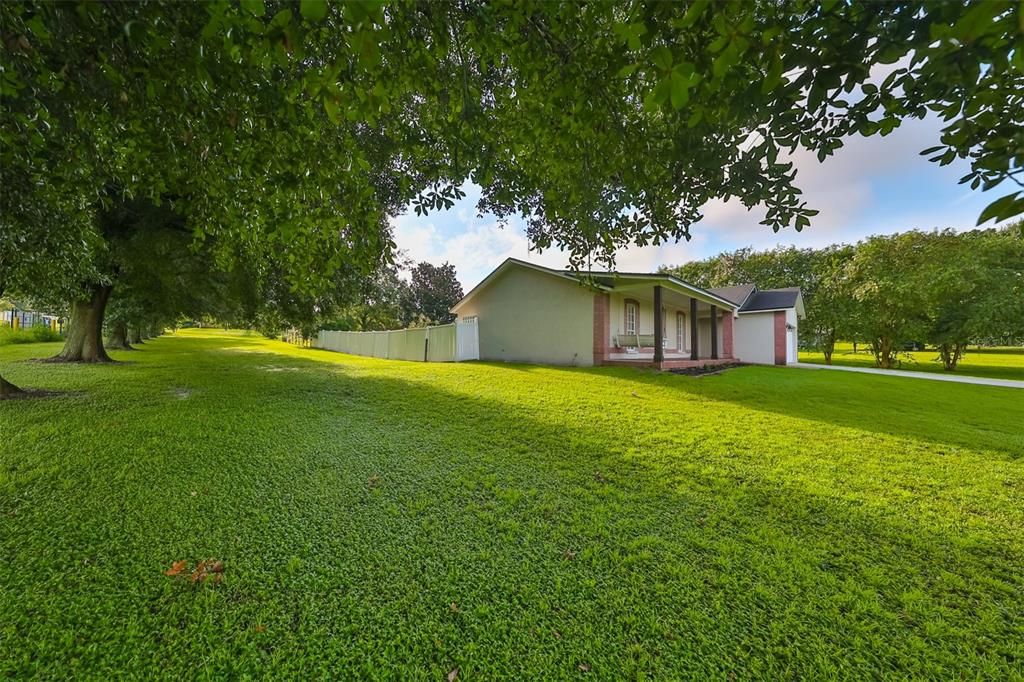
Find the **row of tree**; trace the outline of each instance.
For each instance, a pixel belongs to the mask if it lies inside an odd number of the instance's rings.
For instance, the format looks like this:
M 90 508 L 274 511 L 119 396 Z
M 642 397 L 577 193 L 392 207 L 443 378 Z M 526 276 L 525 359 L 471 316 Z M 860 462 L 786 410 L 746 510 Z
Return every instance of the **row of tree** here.
M 897 362 L 899 354 L 908 344 L 925 342 L 935 347 L 946 370 L 954 370 L 969 344 L 1024 344 L 1024 221 L 1002 228 L 958 233 L 952 230 L 916 231 L 872 237 L 853 245 L 835 245 L 820 249 L 787 247 L 766 251 L 743 249 L 664 270 L 696 284 L 711 287 L 753 282 L 761 288 L 801 287 L 807 315 L 801 324 L 801 340 L 810 339 L 830 364 L 837 339 L 862 342 L 872 349 L 877 366 L 890 369 Z
M 807 227 L 816 212 L 802 201 L 789 155 L 800 148 L 826 158 L 851 135 L 887 135 L 904 120 L 937 112 L 946 122 L 930 158 L 940 164 L 968 158 L 972 170 L 963 180 L 984 190 L 1020 177 L 1024 127 L 1024 33 L 1020 2 L 948 3 L 910 0 L 881 4 L 824 2 L 653 3 L 643 0 L 603 3 L 443 2 L 330 3 L 325 0 L 228 0 L 207 3 L 26 0 L 0 3 L 0 291 L 72 303 L 65 361 L 105 361 L 100 335 L 110 299 L 112 316 L 161 319 L 180 309 L 298 320 L 335 305 L 337 293 L 355 291 L 394 259 L 388 219 L 412 207 L 418 214 L 451 207 L 468 181 L 481 187 L 479 211 L 525 218 L 532 247 L 565 249 L 573 266 L 612 261 L 618 248 L 687 238 L 708 201 L 735 199 L 765 208 L 765 224 L 773 229 Z M 1014 191 L 992 203 L 981 219 L 1024 213 L 1024 197 Z M 157 278 L 174 293 L 156 300 L 150 294 Z
M 438 267 L 426 261 L 415 264 L 404 258 L 382 265 L 374 274 L 353 286 L 313 298 L 291 290 L 273 279 L 263 280 L 272 286 L 257 287 L 255 278 L 235 277 L 208 268 L 207 256 L 186 247 L 181 234 L 172 231 L 146 243 L 154 250 L 134 254 L 118 271 L 118 287 L 103 290 L 108 297 L 99 326 L 103 334 L 87 334 L 80 324 L 69 325 L 65 347 L 58 359 L 67 359 L 66 353 L 83 345 L 80 337 L 89 336 L 88 349 L 100 360 L 107 359 L 106 349 L 129 350 L 146 339 L 161 334 L 164 329 L 191 320 L 202 320 L 211 325 L 257 329 L 270 337 L 276 336 L 284 330 L 295 330 L 306 340 L 321 328 L 360 331 L 392 329 L 450 323 L 454 318 L 449 309 L 464 295 L 453 265 L 446 262 Z M 67 314 L 68 306 L 66 302 L 21 299 L 24 304 Z M 131 244 L 117 244 L 124 250 Z
M 349 331 L 369 331 L 394 329 L 451 323 L 456 317 L 449 311 L 463 296 L 463 289 L 457 278 L 454 266 L 446 262 L 438 267 L 426 261 L 415 265 L 401 258 L 397 263 L 384 266 L 363 284 L 354 303 L 324 315 L 317 321 L 316 328 Z

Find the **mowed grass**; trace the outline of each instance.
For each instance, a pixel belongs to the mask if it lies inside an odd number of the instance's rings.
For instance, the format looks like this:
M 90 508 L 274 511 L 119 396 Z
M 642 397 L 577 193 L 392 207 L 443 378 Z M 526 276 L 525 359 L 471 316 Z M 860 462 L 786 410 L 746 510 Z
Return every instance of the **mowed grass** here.
M 427 364 L 375 360 L 294 347 L 242 333 L 180 332 L 115 355 L 121 365 L 69 366 L 25 361 L 55 352 L 54 344 L 0 348 L 3 375 L 21 385 L 68 392 L 62 397 L 0 402 L 0 674 L 7 677 L 444 679 L 457 668 L 458 679 L 1021 679 L 1024 666 L 1024 394 L 1014 389 L 753 366 L 698 378 L 622 369 L 577 370 L 477 363 Z M 223 560 L 224 582 L 199 584 L 163 575 L 174 561 Z
M 901 353 L 899 358 L 901 370 L 943 373 L 954 376 L 973 376 L 1003 379 L 1024 380 L 1024 347 L 989 347 L 981 348 L 972 346 L 966 352 L 953 372 L 946 372 L 937 351 L 933 349 Z M 844 366 L 861 367 L 875 367 L 875 362 L 869 348 L 861 344 L 854 353 L 852 343 L 837 343 L 832 364 Z M 801 351 L 798 356 L 800 362 L 824 364 L 824 356 L 821 352 Z

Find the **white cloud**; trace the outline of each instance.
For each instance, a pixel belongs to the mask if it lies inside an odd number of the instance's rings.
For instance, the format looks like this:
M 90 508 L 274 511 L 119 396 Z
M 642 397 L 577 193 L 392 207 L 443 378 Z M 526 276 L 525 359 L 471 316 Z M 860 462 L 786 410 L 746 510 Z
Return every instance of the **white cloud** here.
M 458 210 L 449 214 L 439 214 L 458 228 L 453 236 L 447 237 L 434 222 L 427 222 L 412 215 L 401 216 L 393 222 L 396 244 L 415 261 L 427 261 L 437 264 L 448 262 L 455 265 L 458 278 L 465 288 L 473 286 L 509 256 L 555 268 L 566 267 L 568 258 L 556 249 L 540 253 L 530 250 L 525 232 L 514 222 L 504 229 L 493 221 L 477 218 L 472 211 Z
M 866 236 L 916 228 L 953 227 L 960 229 L 972 228 L 980 208 L 987 200 L 956 186 L 956 177 L 963 173 L 963 166 L 940 169 L 919 155 L 921 149 L 937 144 L 941 123 L 935 118 L 907 121 L 888 137 L 851 137 L 841 149 L 821 163 L 810 152 L 798 151 L 791 156 L 798 169 L 796 182 L 809 206 L 820 211 L 810 227 L 799 233 L 790 228 L 775 233 L 758 222 L 764 217 L 763 207 L 749 211 L 737 201 L 714 201 L 703 207 L 705 219 L 691 228 L 691 241 L 622 249 L 617 253 L 617 267 L 623 271 L 651 271 L 662 265 L 677 264 L 746 246 L 764 249 L 782 245 L 817 247 L 838 242 L 853 242 Z M 453 263 L 465 288 L 473 286 L 509 256 L 552 267 L 566 267 L 569 258 L 557 248 L 540 253 L 530 251 L 521 220 L 512 220 L 507 228 L 500 228 L 492 217 L 477 218 L 475 208 L 479 188 L 467 187 L 468 196 L 451 211 L 422 218 L 409 214 L 394 220 L 396 244 L 415 260 Z M 920 178 L 929 179 L 921 190 Z M 926 202 L 918 193 L 927 192 Z

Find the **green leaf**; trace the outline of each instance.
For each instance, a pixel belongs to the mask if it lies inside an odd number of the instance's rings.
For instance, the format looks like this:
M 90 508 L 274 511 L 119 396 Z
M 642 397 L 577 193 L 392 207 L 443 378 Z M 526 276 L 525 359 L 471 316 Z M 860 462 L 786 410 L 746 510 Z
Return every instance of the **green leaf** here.
M 676 67 L 672 72 L 671 79 L 671 100 L 672 104 L 675 109 L 680 109 L 686 105 L 689 101 L 689 89 L 699 80 L 694 71 L 694 65 L 689 62 L 683 62 Z
M 326 0 L 300 0 L 300 13 L 303 18 L 312 23 L 316 23 L 321 21 L 326 17 L 328 9 Z
M 783 65 L 782 59 L 776 58 L 769 69 L 762 84 L 761 89 L 762 94 L 767 94 L 774 90 L 782 81 Z
M 659 68 L 667 71 L 672 67 L 673 59 L 672 53 L 666 46 L 657 46 L 652 50 L 651 57 L 654 64 Z
M 656 105 L 662 105 L 669 99 L 671 92 L 671 77 L 661 80 L 651 93 L 651 98 Z
M 703 14 L 711 0 L 695 0 L 690 6 L 682 18 L 677 24 L 679 28 L 685 29 L 693 25 Z
M 280 28 L 287 26 L 292 20 L 292 11 L 289 9 L 282 9 L 274 15 L 271 21 L 271 27 Z
M 334 123 L 337 124 L 341 122 L 340 109 L 339 102 L 335 99 L 331 97 L 324 97 L 324 107 L 329 119 Z
M 712 70 L 713 74 L 716 78 L 720 78 L 738 61 L 738 55 L 734 43 L 729 43 L 728 48 L 723 51 L 714 61 L 712 65 Z
M 990 203 L 982 212 L 978 220 L 977 225 L 981 225 L 989 220 L 994 219 L 1000 221 L 1018 214 L 1024 210 L 1024 199 L 1018 200 L 1017 198 L 1022 192 L 1017 191 L 1004 196 Z
M 631 75 L 639 68 L 640 64 L 628 64 L 619 70 L 616 75 L 617 78 L 625 78 Z
M 264 0 L 240 0 L 240 4 L 242 9 L 255 16 L 259 17 L 264 16 L 266 9 Z
M 673 71 L 671 78 L 671 101 L 673 108 L 680 109 L 688 103 L 689 99 L 689 91 L 684 78 Z

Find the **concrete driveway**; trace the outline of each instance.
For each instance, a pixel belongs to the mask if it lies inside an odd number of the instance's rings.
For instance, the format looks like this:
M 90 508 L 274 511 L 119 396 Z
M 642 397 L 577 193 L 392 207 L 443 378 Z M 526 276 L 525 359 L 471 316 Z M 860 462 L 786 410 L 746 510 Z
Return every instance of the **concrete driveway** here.
M 875 368 L 869 368 L 803 363 L 796 363 L 788 366 L 807 369 L 818 369 L 854 372 L 887 376 L 893 376 L 938 381 L 1007 387 L 1011 388 L 1024 389 L 1024 380 L 1014 380 L 978 377 L 972 376 L 960 376 L 927 372 L 920 372 L 900 370 L 890 370 Z

